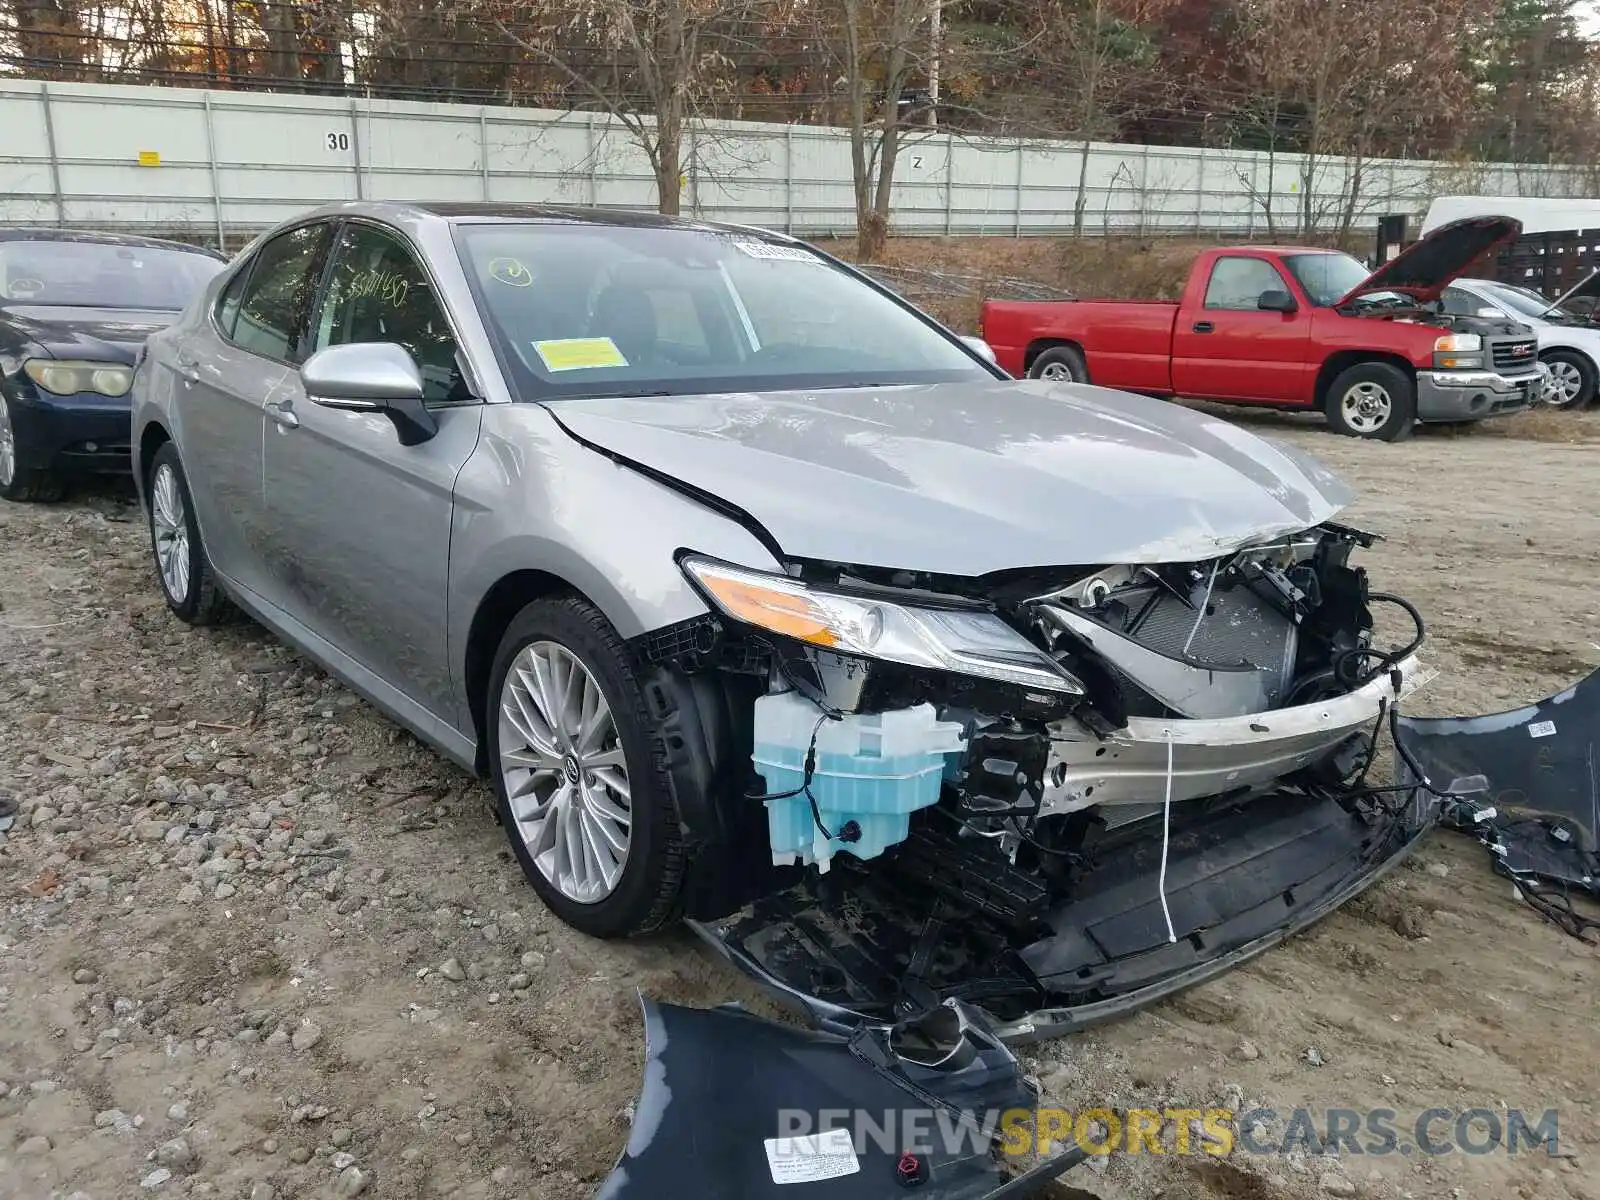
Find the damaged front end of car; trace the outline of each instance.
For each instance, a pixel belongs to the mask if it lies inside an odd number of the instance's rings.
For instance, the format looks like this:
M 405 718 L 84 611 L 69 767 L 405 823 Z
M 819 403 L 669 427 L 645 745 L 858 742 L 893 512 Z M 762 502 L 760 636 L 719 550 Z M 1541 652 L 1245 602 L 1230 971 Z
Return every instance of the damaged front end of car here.
M 640 639 L 691 862 L 687 902 L 697 930 L 739 966 L 827 1030 L 890 1022 L 955 999 L 982 1009 L 1009 1041 L 1048 1037 L 1128 1010 L 1229 968 L 1339 906 L 1397 862 L 1436 819 L 1439 800 L 1425 788 L 1368 783 L 1386 715 L 1419 680 L 1423 621 L 1404 599 L 1373 591 L 1352 556 L 1376 539 L 1344 525 L 1326 523 L 1197 561 L 1004 572 L 973 581 L 797 560 L 780 576 L 686 555 L 680 563 L 714 614 Z M 1374 610 L 1390 607 L 1414 628 L 1399 645 L 1376 644 Z

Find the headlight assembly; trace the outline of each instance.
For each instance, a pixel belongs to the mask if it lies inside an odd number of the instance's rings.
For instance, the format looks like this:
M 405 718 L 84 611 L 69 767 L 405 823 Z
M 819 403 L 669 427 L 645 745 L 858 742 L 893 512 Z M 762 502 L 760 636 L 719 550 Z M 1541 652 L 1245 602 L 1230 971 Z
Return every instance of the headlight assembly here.
M 24 363 L 24 371 L 31 380 L 46 391 L 59 395 L 71 395 L 86 392 L 96 393 L 111 397 L 120 397 L 128 392 L 132 384 L 133 370 L 128 365 L 114 363 L 44 359 L 31 359 Z
M 1479 334 L 1454 333 L 1441 336 L 1436 339 L 1434 347 L 1433 366 L 1437 369 L 1468 369 L 1483 367 L 1482 342 Z
M 1029 688 L 1076 695 L 1084 694 L 1084 686 L 1015 630 L 990 612 L 915 607 L 811 587 L 785 576 L 754 571 L 691 555 L 681 561 L 684 572 L 710 602 L 728 618 L 834 652 L 1006 682 Z

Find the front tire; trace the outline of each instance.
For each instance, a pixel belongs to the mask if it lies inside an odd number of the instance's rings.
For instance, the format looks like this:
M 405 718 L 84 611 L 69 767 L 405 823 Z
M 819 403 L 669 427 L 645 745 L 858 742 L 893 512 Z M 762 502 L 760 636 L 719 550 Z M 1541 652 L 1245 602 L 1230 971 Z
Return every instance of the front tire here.
M 604 616 L 579 597 L 534 600 L 514 617 L 503 636 L 490 676 L 486 708 L 489 761 L 493 772 L 499 818 L 523 872 L 546 905 L 564 922 L 590 936 L 609 939 L 651 933 L 677 919 L 684 874 L 684 854 L 666 779 L 664 747 L 646 711 L 643 694 L 626 647 Z
M 1595 365 L 1587 356 L 1572 350 L 1558 349 L 1547 352 L 1541 359 L 1551 371 L 1554 397 L 1551 407 L 1567 410 L 1581 410 L 1587 408 L 1595 399 L 1597 387 L 1597 373 Z
M 1089 376 L 1086 363 L 1081 352 L 1073 346 L 1057 346 L 1042 351 L 1029 366 L 1027 375 L 1031 378 L 1063 382 L 1089 383 Z
M 5 395 L 0 394 L 0 498 L 18 502 L 52 502 L 62 498 L 66 491 L 65 483 L 58 473 L 48 470 L 20 468 L 14 429 Z
M 1373 440 L 1396 441 L 1411 436 L 1416 422 L 1415 386 L 1411 377 L 1395 366 L 1382 362 L 1365 362 L 1349 367 L 1335 378 L 1327 393 L 1325 411 L 1331 427 L 1343 435 Z
M 169 609 L 183 622 L 196 627 L 220 624 L 232 618 L 235 611 L 218 584 L 203 545 L 191 495 L 176 446 L 170 441 L 162 445 L 152 461 L 147 490 L 147 512 L 157 576 Z

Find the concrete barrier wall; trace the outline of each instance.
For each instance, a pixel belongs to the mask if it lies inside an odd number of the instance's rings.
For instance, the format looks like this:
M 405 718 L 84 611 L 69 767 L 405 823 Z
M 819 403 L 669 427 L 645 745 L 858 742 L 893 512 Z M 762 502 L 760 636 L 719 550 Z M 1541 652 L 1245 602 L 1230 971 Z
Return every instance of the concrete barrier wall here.
M 355 198 L 569 203 L 654 208 L 656 191 L 646 158 L 618 123 L 598 114 L 312 96 L 0 80 L 0 223 L 159 229 L 236 244 L 246 235 L 317 202 Z M 1295 155 L 1093 143 L 1084 177 L 1087 230 L 1094 232 L 1266 234 L 1265 198 L 1270 196 L 1278 232 L 1300 233 L 1302 163 Z M 982 139 L 919 130 L 902 150 L 892 220 L 902 234 L 1038 234 L 1071 229 L 1083 148 L 1075 143 Z M 824 127 L 727 122 L 696 128 L 687 156 L 684 211 L 808 234 L 849 233 L 854 227 L 848 133 Z M 1434 194 L 1554 195 L 1573 182 L 1561 168 L 1488 165 L 1470 173 L 1425 162 L 1378 161 L 1362 167 L 1362 225 L 1384 212 L 1421 212 Z M 1344 159 L 1325 159 L 1313 179 L 1313 209 L 1331 223 L 1352 168 Z

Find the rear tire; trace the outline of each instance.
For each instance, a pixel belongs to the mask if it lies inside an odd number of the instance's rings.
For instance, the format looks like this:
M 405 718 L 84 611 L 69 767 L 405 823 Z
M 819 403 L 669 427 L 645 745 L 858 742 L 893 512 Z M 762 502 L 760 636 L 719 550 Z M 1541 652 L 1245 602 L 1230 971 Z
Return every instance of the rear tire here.
M 235 618 L 237 612 L 219 586 L 202 541 L 191 496 L 176 446 L 170 441 L 160 447 L 152 462 L 147 491 L 147 514 L 158 581 L 171 612 L 183 622 L 198 627 L 220 624 Z
M 1410 436 L 1416 423 L 1415 385 L 1411 377 L 1399 368 L 1385 362 L 1365 362 L 1349 367 L 1335 378 L 1328 391 L 1324 407 L 1329 424 L 1340 434 L 1371 440 L 1398 441 Z
M 1541 359 L 1551 370 L 1557 389 L 1557 399 L 1549 406 L 1565 410 L 1575 411 L 1588 408 L 1595 399 L 1597 387 L 1597 371 L 1594 363 L 1582 353 L 1565 349 L 1555 349 L 1544 354 Z
M 51 502 L 59 500 L 66 494 L 66 481 L 56 472 L 45 469 L 28 469 L 20 466 L 14 431 L 6 398 L 0 394 L 0 498 L 17 502 Z
M 1077 348 L 1070 346 L 1056 346 L 1042 351 L 1029 366 L 1028 374 L 1030 378 L 1051 380 L 1057 382 L 1089 383 L 1089 375 L 1083 355 Z
M 579 597 L 568 596 L 533 600 L 513 618 L 501 640 L 490 675 L 485 725 L 499 818 L 524 875 L 548 907 L 564 922 L 588 936 L 609 939 L 650 934 L 678 919 L 686 862 L 667 781 L 664 743 L 649 716 L 627 647 L 603 615 Z

